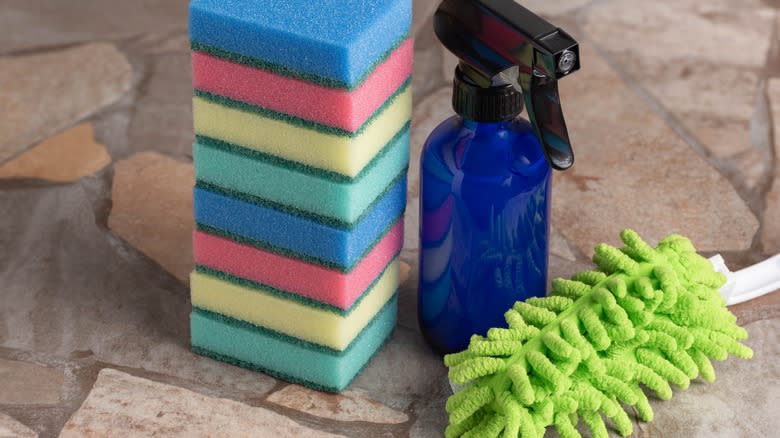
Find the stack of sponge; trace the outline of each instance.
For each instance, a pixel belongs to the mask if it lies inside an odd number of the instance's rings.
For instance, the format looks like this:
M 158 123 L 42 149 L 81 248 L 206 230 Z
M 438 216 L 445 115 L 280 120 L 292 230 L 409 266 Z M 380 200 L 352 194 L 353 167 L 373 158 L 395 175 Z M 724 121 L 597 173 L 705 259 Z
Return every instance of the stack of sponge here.
M 193 0 L 190 5 L 190 31 L 193 51 L 194 117 L 196 141 L 193 147 L 196 178 L 194 252 L 196 268 L 191 277 L 191 339 L 195 352 L 322 390 L 336 392 L 344 390 L 381 347 L 396 323 L 399 256 L 403 241 L 403 214 L 406 203 L 406 172 L 408 164 L 413 45 L 410 36 L 411 0 Z

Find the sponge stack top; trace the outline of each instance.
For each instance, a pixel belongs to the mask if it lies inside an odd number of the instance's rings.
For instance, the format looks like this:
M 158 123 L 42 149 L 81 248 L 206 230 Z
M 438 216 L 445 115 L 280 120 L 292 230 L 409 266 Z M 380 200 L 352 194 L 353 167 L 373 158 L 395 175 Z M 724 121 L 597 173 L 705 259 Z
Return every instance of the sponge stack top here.
M 190 5 L 190 32 L 193 42 L 235 55 L 270 64 L 295 76 L 309 77 L 313 76 L 340 88 L 355 88 L 388 52 L 403 41 L 411 25 L 412 8 L 411 0 L 193 0 Z

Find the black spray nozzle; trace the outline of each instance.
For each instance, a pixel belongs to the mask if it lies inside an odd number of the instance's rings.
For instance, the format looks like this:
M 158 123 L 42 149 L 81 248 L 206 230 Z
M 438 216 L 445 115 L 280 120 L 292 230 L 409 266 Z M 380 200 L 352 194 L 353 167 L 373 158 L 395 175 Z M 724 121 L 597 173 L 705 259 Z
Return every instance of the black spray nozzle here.
M 574 157 L 560 102 L 557 80 L 570 74 L 580 68 L 579 49 L 577 42 L 565 32 L 511 0 L 443 0 L 434 17 L 435 32 L 444 45 L 461 60 L 460 70 L 475 84 L 486 88 L 494 85 L 497 79 L 507 79 L 522 91 L 530 119 L 550 163 L 555 169 L 564 170 L 573 165 Z

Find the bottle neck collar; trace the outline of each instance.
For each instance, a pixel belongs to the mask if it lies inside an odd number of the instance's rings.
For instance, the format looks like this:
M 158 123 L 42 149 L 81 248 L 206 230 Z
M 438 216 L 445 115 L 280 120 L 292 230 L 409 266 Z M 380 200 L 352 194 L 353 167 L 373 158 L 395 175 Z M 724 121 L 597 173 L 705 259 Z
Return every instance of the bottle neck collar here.
M 493 123 L 511 120 L 517 117 L 523 111 L 523 98 L 522 93 L 518 91 L 510 84 L 485 87 L 478 86 L 464 74 L 462 67 L 457 66 L 453 86 L 453 108 L 457 114 L 465 119 L 485 123 Z

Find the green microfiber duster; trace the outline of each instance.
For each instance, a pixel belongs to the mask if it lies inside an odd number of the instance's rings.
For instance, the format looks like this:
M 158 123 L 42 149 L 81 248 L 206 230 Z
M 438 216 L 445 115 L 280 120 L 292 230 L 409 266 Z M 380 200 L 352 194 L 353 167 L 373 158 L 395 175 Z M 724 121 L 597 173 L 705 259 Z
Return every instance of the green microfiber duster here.
M 554 280 L 551 296 L 518 302 L 504 315 L 510 328 L 491 328 L 486 337 L 474 336 L 467 350 L 444 357 L 450 379 L 457 384 L 471 384 L 448 400 L 446 407 L 450 421 L 445 436 L 496 437 L 542 437 L 548 426 L 554 425 L 562 438 L 581 436 L 575 427 L 581 417 L 594 437 L 608 437 L 604 414 L 623 437 L 632 434 L 632 423 L 623 406 L 633 407 L 642 421 L 653 421 L 653 412 L 641 384 L 665 401 L 673 396 L 669 382 L 684 390 L 698 375 L 710 383 L 716 378 L 710 359 L 725 360 L 729 354 L 745 359 L 752 358 L 753 351 L 739 342 L 747 338 L 747 332 L 736 324 L 736 317 L 728 311 L 718 291 L 727 278 L 713 270 L 709 261 L 698 255 L 690 241 L 679 235 L 668 236 L 654 250 L 630 229 L 620 234 L 626 246 L 620 249 L 604 244 L 597 245 L 593 259 L 600 270 L 578 273 L 569 280 Z

